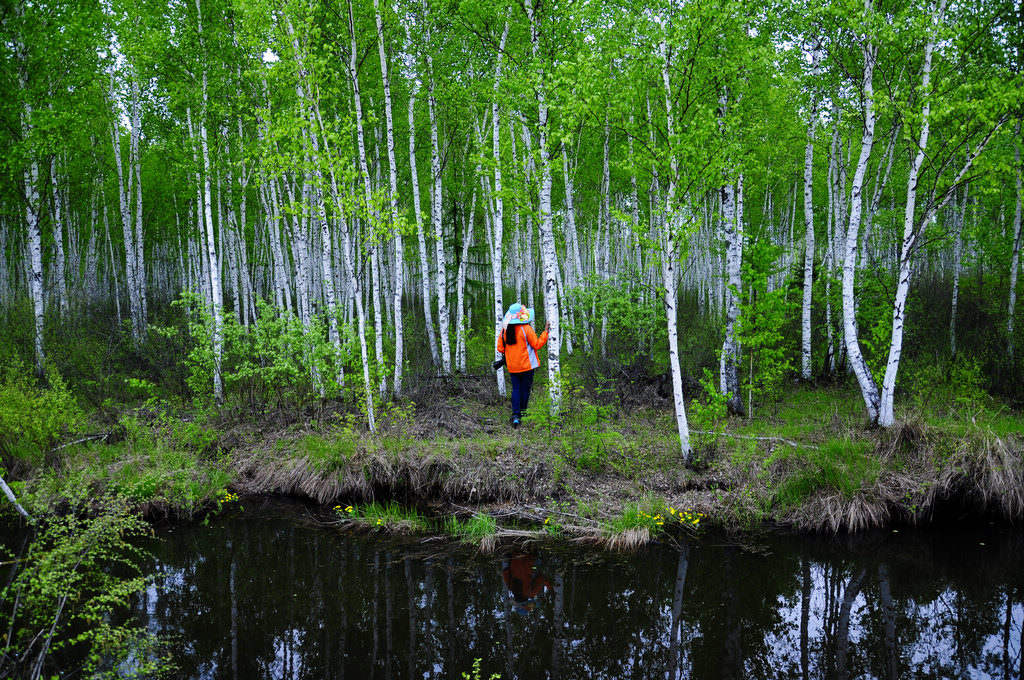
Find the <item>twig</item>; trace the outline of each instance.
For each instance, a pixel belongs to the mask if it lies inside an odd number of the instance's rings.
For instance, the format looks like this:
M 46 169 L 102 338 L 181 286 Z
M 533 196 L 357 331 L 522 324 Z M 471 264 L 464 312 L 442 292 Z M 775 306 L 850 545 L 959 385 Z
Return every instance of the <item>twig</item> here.
M 780 437 L 764 436 L 751 436 L 710 431 L 696 430 L 690 430 L 690 432 L 700 434 L 718 436 L 723 436 L 742 439 L 761 441 L 767 441 L 780 442 L 795 447 L 804 447 L 814 449 L 820 448 L 814 445 L 798 442 Z
M 99 439 L 104 440 L 110 436 L 110 432 L 107 433 L 92 435 L 75 440 L 61 445 L 51 449 L 51 454 L 62 449 L 79 444 Z

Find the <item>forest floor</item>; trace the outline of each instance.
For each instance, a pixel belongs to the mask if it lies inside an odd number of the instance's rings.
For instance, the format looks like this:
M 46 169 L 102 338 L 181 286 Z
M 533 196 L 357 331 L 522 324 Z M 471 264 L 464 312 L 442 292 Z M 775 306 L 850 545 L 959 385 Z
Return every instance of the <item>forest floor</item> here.
M 390 501 L 433 517 L 494 518 L 491 534 L 542 530 L 610 544 L 645 542 L 675 524 L 690 531 L 702 522 L 739 530 L 778 524 L 804 531 L 844 531 L 929 522 L 952 516 L 997 516 L 1013 522 L 1024 517 L 1024 416 L 993 405 L 944 395 L 906 407 L 897 426 L 888 430 L 869 429 L 856 388 L 831 386 L 791 386 L 778 403 L 749 417 L 691 424 L 696 460 L 687 467 L 681 456 L 670 402 L 653 393 L 600 406 L 570 392 L 558 422 L 548 419 L 544 390 L 534 387 L 535 399 L 520 428 L 509 427 L 507 402 L 498 397 L 491 382 L 472 378 L 418 387 L 407 400 L 379 414 L 377 434 L 370 434 L 354 415 L 325 408 L 303 414 L 255 413 L 241 407 L 202 417 L 144 409 L 120 420 L 116 428 L 51 452 L 45 465 L 17 471 L 16 491 L 34 506 L 56 507 L 72 498 L 114 492 L 134 500 L 149 517 L 196 517 L 245 495 L 285 495 L 309 499 L 341 519 L 400 529 L 404 518 L 367 511 L 371 503 Z

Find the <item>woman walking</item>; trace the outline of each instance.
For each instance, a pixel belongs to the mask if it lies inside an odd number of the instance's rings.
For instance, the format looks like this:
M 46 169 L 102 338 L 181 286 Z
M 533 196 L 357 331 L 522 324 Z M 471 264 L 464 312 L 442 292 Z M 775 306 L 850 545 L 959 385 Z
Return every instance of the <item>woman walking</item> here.
M 497 337 L 497 350 L 504 355 L 512 386 L 511 394 L 512 410 L 512 427 L 519 427 L 522 413 L 526 409 L 533 381 L 534 372 L 539 366 L 538 352 L 548 341 L 548 323 L 539 338 L 530 324 L 534 317 L 533 310 L 517 303 L 511 306 L 505 316 L 502 330 Z

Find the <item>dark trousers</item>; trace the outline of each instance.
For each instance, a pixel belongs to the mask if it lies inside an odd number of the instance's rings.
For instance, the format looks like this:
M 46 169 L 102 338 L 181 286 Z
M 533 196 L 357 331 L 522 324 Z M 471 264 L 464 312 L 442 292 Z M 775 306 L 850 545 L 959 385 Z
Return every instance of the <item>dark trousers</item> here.
M 528 370 L 528 371 L 516 373 L 509 373 L 512 387 L 511 397 L 513 418 L 520 418 L 523 411 L 526 410 L 533 381 L 535 370 Z

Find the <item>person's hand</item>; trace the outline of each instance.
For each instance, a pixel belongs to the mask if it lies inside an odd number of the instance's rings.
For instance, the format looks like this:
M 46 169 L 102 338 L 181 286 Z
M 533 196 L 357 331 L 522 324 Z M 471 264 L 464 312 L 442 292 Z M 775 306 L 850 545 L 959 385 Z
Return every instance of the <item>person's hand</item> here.
M 549 331 L 550 324 L 549 320 L 548 322 L 546 322 L 544 331 L 547 332 Z

